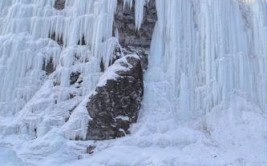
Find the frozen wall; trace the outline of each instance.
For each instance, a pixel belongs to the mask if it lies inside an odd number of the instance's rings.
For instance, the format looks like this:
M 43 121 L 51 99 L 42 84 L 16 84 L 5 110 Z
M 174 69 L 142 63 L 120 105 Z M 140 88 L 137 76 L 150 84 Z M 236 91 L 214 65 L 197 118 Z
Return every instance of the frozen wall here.
M 35 137 L 43 135 L 54 127 L 60 127 L 67 121 L 72 111 L 95 86 L 100 75 L 100 61 L 102 60 L 107 66 L 111 58 L 114 46 L 117 44 L 117 39 L 112 37 L 113 15 L 116 8 L 116 1 L 96 0 L 78 0 L 80 1 L 66 0 L 63 10 L 59 10 L 54 7 L 56 0 L 0 0 L 0 7 L 0 79 L 1 83 L 0 90 L 0 127 L 2 133 L 26 133 Z
M 221 104 L 227 106 L 233 95 L 239 95 L 263 107 L 265 106 L 267 101 L 266 53 L 266 2 L 259 0 L 254 1 L 220 0 L 157 0 L 157 8 L 159 20 L 156 27 L 153 39 L 150 65 L 151 73 L 158 68 L 165 73 L 165 79 L 169 81 L 168 91 L 168 96 L 172 110 L 177 112 L 177 116 L 182 119 L 193 118 L 204 114 L 217 105 Z
M 96 85 L 100 74 L 100 63 L 102 59 L 107 67 L 112 57 L 113 48 L 117 46 L 117 39 L 112 36 L 113 18 L 118 1 L 104 0 L 66 0 L 64 9 L 58 10 L 54 8 L 55 0 L 0 0 L 0 83 L 0 119 L 15 118 L 16 124 L 12 126 L 12 130 L 6 129 L 6 132 L 29 133 L 34 136 L 43 135 L 53 127 L 59 127 L 66 123 L 71 113 Z M 165 88 L 167 93 L 168 109 L 176 114 L 178 118 L 183 119 L 193 118 L 204 114 L 216 106 L 222 104 L 226 108 L 233 95 L 239 95 L 265 108 L 267 100 L 266 50 L 266 2 L 261 0 L 250 1 L 224 0 L 157 0 L 157 8 L 158 20 L 155 30 L 152 43 L 148 74 L 158 79 L 162 79 L 167 83 Z M 143 6 L 149 1 L 143 0 L 124 0 L 125 4 L 135 7 L 135 21 L 137 30 L 142 26 L 143 16 Z M 45 70 L 48 66 L 53 69 L 49 73 Z M 76 128 L 80 128 L 86 123 L 86 119 L 84 124 L 79 124 Z M 77 77 L 73 84 L 71 76 Z

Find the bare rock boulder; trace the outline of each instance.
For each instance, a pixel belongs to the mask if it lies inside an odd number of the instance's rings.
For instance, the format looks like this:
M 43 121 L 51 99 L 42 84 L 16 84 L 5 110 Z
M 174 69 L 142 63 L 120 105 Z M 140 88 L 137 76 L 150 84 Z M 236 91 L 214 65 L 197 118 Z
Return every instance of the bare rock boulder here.
M 87 139 L 92 140 L 99 140 L 112 139 L 124 136 L 130 133 L 129 129 L 131 124 L 136 122 L 138 117 L 138 112 L 140 108 L 143 94 L 143 73 L 141 63 L 139 56 L 132 54 L 134 55 L 127 55 L 115 61 L 113 65 L 108 68 L 100 79 L 100 81 L 96 89 L 94 94 L 89 97 L 89 101 L 87 105 L 87 109 L 91 118 L 88 125 Z

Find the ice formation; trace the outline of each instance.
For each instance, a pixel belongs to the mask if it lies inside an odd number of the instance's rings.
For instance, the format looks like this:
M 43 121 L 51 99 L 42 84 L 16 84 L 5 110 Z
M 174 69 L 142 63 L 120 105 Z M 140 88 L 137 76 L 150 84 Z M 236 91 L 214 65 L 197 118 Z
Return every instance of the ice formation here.
M 133 139 L 128 138 L 121 143 L 115 143 L 118 147 L 132 145 L 138 148 L 152 146 L 160 147 L 197 142 L 198 133 L 190 134 L 191 130 L 185 130 L 178 128 L 176 123 L 185 122 L 202 117 L 214 116 L 205 123 L 215 122 L 214 117 L 222 114 L 209 113 L 219 107 L 226 110 L 233 105 L 233 97 L 238 96 L 266 111 L 267 97 L 267 2 L 263 0 L 156 0 L 158 20 L 154 31 L 149 60 L 149 65 L 145 78 L 145 96 L 139 122 L 134 130 Z M 101 75 L 100 64 L 102 60 L 106 68 L 111 63 L 114 49 L 118 44 L 117 36 L 113 34 L 113 19 L 117 4 L 117 0 L 66 0 L 64 9 L 58 10 L 54 8 L 55 0 L 0 0 L 0 131 L 0 140 L 9 135 L 22 135 L 23 140 L 38 140 L 28 147 L 29 151 L 20 153 L 30 153 L 34 148 L 37 153 L 48 156 L 51 151 L 59 149 L 60 145 L 71 146 L 68 139 L 85 138 L 89 116 L 84 107 L 90 94 L 99 81 Z M 144 15 L 143 8 L 149 0 L 124 0 L 124 4 L 135 8 L 135 17 L 136 31 L 141 27 Z M 73 82 L 69 81 L 73 75 L 77 79 Z M 167 133 L 172 133 L 166 136 L 161 136 Z M 38 151 L 40 147 L 46 150 Z M 38 161 L 42 157 L 33 159 Z M 23 159 L 28 160 L 27 156 Z
M 20 133 L 33 133 L 33 131 L 44 134 L 41 128 L 49 128 L 48 123 L 44 115 L 51 111 L 57 114 L 59 103 L 70 99 L 70 95 L 81 96 L 87 95 L 95 85 L 97 83 L 100 72 L 99 64 L 102 58 L 107 65 L 112 57 L 109 56 L 117 40 L 112 38 L 113 13 L 116 8 L 116 1 L 94 0 L 84 0 L 78 1 L 66 0 L 64 10 L 58 10 L 54 8 L 55 0 L 43 0 L 39 1 L 33 0 L 26 1 L 22 0 L 13 1 L 3 0 L 0 4 L 1 13 L 0 18 L 0 39 L 1 43 L 0 50 L 0 69 L 1 77 L 0 98 L 1 114 L 3 118 L 12 117 L 16 114 L 16 123 L 23 123 L 13 129 Z M 78 89 L 70 86 L 70 78 L 72 73 L 79 73 L 82 78 L 82 86 Z M 45 70 L 48 64 L 52 62 L 52 67 L 55 72 L 49 75 Z M 71 108 L 64 108 L 63 115 Z M 74 103 L 82 101 L 76 97 Z M 71 107 L 76 104 L 70 104 Z M 58 119 L 64 119 L 64 116 Z
M 157 9 L 159 18 L 153 39 L 151 52 L 150 69 L 159 68 L 164 72 L 165 79 L 168 80 L 170 92 L 167 96 L 171 102 L 173 111 L 178 111 L 177 116 L 183 118 L 195 118 L 208 112 L 214 107 L 222 103 L 227 106 L 232 95 L 236 94 L 242 96 L 252 102 L 259 104 L 262 108 L 266 108 L 267 80 L 265 79 L 266 75 L 266 17 L 266 2 L 260 0 L 256 1 L 210 0 L 199 1 L 169 0 L 163 1 L 157 0 Z

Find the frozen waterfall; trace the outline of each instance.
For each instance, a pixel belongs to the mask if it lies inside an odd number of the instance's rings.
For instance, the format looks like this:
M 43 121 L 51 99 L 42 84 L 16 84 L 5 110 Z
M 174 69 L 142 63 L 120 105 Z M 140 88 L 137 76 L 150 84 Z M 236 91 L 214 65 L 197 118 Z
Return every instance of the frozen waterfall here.
M 90 94 L 92 94 L 102 75 L 101 65 L 107 68 L 112 61 L 115 48 L 120 47 L 118 33 L 114 27 L 114 15 L 119 0 L 65 0 L 62 8 L 55 8 L 56 0 L 0 0 L 0 144 L 8 145 L 7 154 L 14 152 L 15 160 L 36 164 L 41 160 L 62 158 L 57 165 L 85 157 L 86 164 L 113 165 L 167 165 L 195 165 L 205 157 L 211 159 L 200 163 L 204 165 L 232 165 L 242 165 L 242 161 L 231 155 L 244 149 L 240 155 L 249 161 L 244 164 L 262 166 L 267 163 L 265 157 L 267 146 L 266 141 L 267 125 L 266 121 L 267 97 L 267 1 L 263 0 L 156 0 L 157 14 L 158 19 L 154 31 L 150 50 L 148 68 L 144 75 L 145 91 L 138 123 L 132 126 L 132 134 L 122 139 L 97 143 L 88 141 L 72 141 L 77 138 L 85 139 L 90 117 L 85 107 Z M 135 26 L 136 32 L 143 26 L 144 8 L 150 0 L 123 0 L 125 9 L 135 8 Z M 84 155 L 85 148 L 92 144 L 97 144 L 96 155 Z M 251 143 L 255 140 L 255 156 L 250 155 L 242 145 Z M 186 161 L 180 163 L 175 154 L 181 155 Z M 228 152 L 224 147 L 239 150 Z M 222 154 L 219 161 L 216 160 L 218 154 Z M 121 157 L 130 154 L 133 158 Z M 112 157 L 105 159 L 101 154 Z M 155 159 L 163 156 L 163 161 Z M 226 136 L 229 142 L 222 141 Z M 163 153 L 166 149 L 171 155 Z M 194 161 L 187 159 L 197 157 Z M 224 124 L 228 130 L 224 132 Z M 144 153 L 138 152 L 144 149 Z M 248 135 L 253 131 L 252 136 Z
M 55 0 L 18 0 L 14 1 L 6 0 L 1 0 L 0 5 L 0 39 L 1 43 L 0 52 L 0 69 L 2 86 L 0 88 L 0 102 L 1 110 L 0 114 L 13 115 L 21 110 L 39 89 L 48 78 L 44 70 L 49 61 L 52 60 L 54 70 L 57 70 L 56 74 L 62 87 L 69 87 L 69 78 L 72 70 L 87 70 L 86 69 L 76 65 L 76 69 L 74 63 L 84 63 L 90 60 L 90 63 L 99 63 L 100 56 L 106 54 L 101 52 L 104 48 L 108 46 L 107 42 L 112 35 L 113 14 L 116 7 L 116 1 L 107 1 L 81 0 L 79 1 L 67 0 L 65 6 L 65 10 L 59 11 L 53 8 Z M 100 70 L 95 65 L 90 73 L 91 74 Z M 63 94 L 55 98 L 68 98 Z M 86 46 L 80 45 L 81 41 L 85 42 Z M 93 62 L 94 57 L 99 62 Z M 55 41 L 64 41 L 60 44 Z M 105 60 L 109 61 L 108 56 Z M 48 76 L 51 78 L 54 76 Z
M 177 112 L 177 116 L 183 119 L 191 118 L 195 118 L 208 112 L 217 105 L 222 104 L 227 107 L 233 95 L 241 96 L 257 104 L 266 109 L 267 99 L 266 54 L 266 24 L 267 19 L 266 14 L 267 10 L 266 1 L 210 0 L 194 0 L 190 1 L 178 0 L 157 0 L 157 8 L 159 19 L 155 31 L 152 44 L 150 66 L 150 70 L 158 69 L 162 71 L 164 75 L 164 80 L 168 80 L 168 93 L 167 97 L 170 102 L 172 111 Z

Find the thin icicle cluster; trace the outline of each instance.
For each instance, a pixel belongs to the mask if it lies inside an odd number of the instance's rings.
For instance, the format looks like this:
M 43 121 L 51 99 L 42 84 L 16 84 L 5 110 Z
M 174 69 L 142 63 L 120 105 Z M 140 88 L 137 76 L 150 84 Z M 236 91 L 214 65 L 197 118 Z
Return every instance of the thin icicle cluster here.
M 267 33 L 266 29 L 267 23 L 266 11 L 267 7 L 266 2 L 259 0 L 248 3 L 236 0 L 195 0 L 191 1 L 179 0 L 157 0 L 158 21 L 153 39 L 152 48 L 152 57 L 150 64 L 150 68 L 161 68 L 165 73 L 165 78 L 170 84 L 169 98 L 173 109 L 178 111 L 178 116 L 185 119 L 195 117 L 208 111 L 217 105 L 222 104 L 227 105 L 232 95 L 240 95 L 253 102 L 265 106 L 267 103 L 267 60 L 266 37 Z
M 0 123 L 1 133 L 27 133 L 33 136 L 41 136 L 47 133 L 53 127 L 60 127 L 67 121 L 71 112 L 96 85 L 100 74 L 100 63 L 102 59 L 107 67 L 112 58 L 112 53 L 117 44 L 117 39 L 112 37 L 113 17 L 117 5 L 117 1 L 96 0 L 66 0 L 64 10 L 58 10 L 54 8 L 55 0 L 0 0 L 0 7 L 0 79 L 1 83 L 0 90 Z M 11 127 L 6 128 L 1 125 L 7 117 L 12 117 L 16 114 L 14 124 L 10 123 Z M 45 70 L 48 66 L 53 69 L 49 76 Z M 77 82 L 71 83 L 72 75 L 76 75 Z
M 135 13 L 135 25 L 137 30 L 139 30 L 142 24 L 144 15 L 144 6 L 150 1 L 148 0 L 124 0 L 124 6 L 128 5 L 131 9 L 133 6 L 133 2 L 135 5 L 134 4 Z

